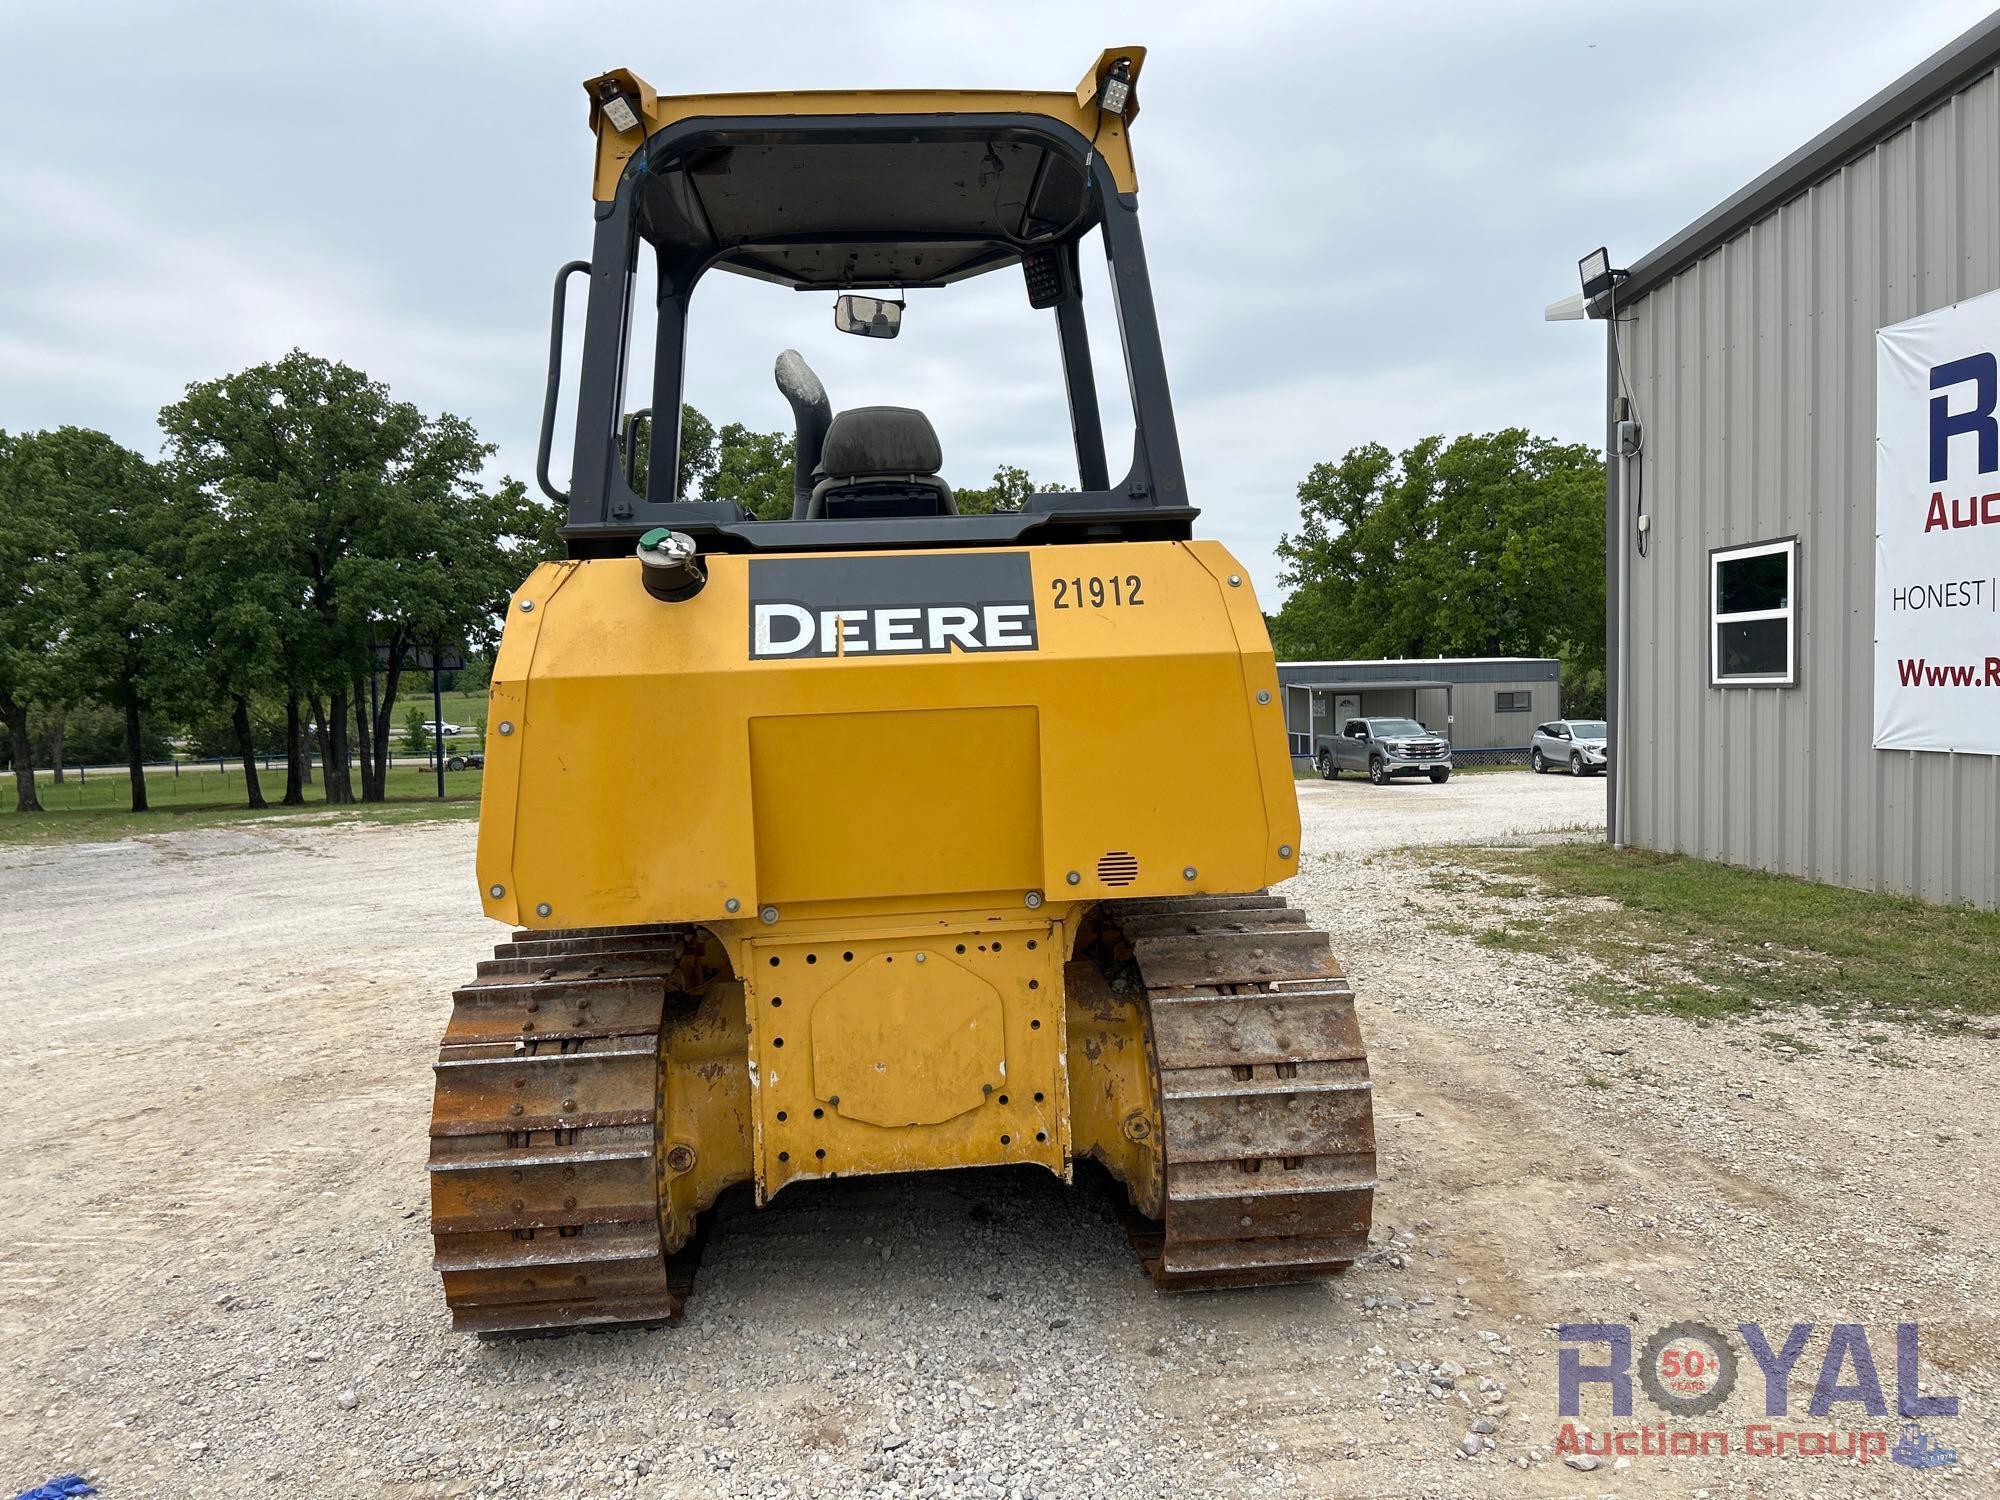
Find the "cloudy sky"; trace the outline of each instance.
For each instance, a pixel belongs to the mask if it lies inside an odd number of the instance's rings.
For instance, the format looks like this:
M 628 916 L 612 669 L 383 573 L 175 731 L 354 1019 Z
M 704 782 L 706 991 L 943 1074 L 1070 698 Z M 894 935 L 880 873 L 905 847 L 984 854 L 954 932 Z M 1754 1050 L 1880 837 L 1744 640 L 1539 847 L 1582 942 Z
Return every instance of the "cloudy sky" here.
M 1102 45 L 1148 45 L 1135 140 L 1149 258 L 1200 529 L 1229 543 L 1275 603 L 1274 541 L 1295 517 L 1295 487 L 1310 464 L 1358 444 L 1519 424 L 1562 439 L 1596 441 L 1603 381 L 1598 326 L 1542 322 L 1543 305 L 1574 290 L 1577 256 L 1605 242 L 1619 264 L 1635 259 L 1984 15 L 1965 0 L 1659 5 L 1584 3 L 1051 4 L 649 5 L 470 0 L 239 6 L 102 2 L 8 7 L 0 70 L 0 429 L 80 423 L 156 452 L 155 411 L 189 383 L 301 347 L 357 365 L 426 409 L 458 412 L 500 447 L 495 471 L 532 474 L 552 270 L 589 249 L 589 139 L 581 79 L 628 65 L 665 93 L 764 87 L 1070 87 Z M 1004 460 L 1051 481 L 1074 479 L 1050 314 L 1031 314 L 1009 274 L 913 299 L 904 339 L 884 344 L 832 335 L 825 298 L 711 276 L 696 300 L 688 398 L 715 419 L 788 427 L 769 361 L 787 343 L 806 351 L 839 404 L 921 404 L 939 424 L 951 480 L 976 485 Z M 1099 323 L 1099 364 L 1115 364 L 1116 337 Z

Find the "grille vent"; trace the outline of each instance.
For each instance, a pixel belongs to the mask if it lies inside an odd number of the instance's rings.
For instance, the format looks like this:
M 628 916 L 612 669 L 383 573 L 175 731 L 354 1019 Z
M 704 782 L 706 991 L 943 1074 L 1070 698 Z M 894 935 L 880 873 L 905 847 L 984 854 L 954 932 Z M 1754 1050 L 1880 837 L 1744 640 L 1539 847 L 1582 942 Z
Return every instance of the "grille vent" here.
M 1134 855 L 1125 851 L 1111 851 L 1103 854 L 1097 864 L 1097 878 L 1103 885 L 1123 887 L 1132 884 L 1136 879 L 1139 871 L 1138 862 Z

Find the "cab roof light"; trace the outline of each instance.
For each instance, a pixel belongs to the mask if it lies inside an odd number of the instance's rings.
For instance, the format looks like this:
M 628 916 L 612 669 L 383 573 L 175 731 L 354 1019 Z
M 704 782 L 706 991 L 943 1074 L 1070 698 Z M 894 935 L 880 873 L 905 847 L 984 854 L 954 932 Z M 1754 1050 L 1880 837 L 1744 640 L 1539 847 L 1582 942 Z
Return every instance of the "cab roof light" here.
M 638 128 L 640 123 L 635 96 L 609 88 L 600 99 L 601 112 L 618 132 L 625 133 Z
M 1121 58 L 1114 62 L 1108 71 L 1100 89 L 1099 106 L 1103 113 L 1123 118 L 1129 103 L 1131 94 L 1131 67 L 1128 59 Z

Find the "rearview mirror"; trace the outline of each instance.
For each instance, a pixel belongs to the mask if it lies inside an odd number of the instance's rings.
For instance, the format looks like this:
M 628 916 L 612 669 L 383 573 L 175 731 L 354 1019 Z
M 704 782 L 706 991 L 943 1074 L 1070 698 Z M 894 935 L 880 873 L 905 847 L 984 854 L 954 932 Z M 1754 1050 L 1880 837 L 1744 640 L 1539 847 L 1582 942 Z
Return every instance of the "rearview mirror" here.
M 835 322 L 838 331 L 873 338 L 893 338 L 897 336 L 905 304 L 901 301 L 854 294 L 841 294 L 836 301 Z

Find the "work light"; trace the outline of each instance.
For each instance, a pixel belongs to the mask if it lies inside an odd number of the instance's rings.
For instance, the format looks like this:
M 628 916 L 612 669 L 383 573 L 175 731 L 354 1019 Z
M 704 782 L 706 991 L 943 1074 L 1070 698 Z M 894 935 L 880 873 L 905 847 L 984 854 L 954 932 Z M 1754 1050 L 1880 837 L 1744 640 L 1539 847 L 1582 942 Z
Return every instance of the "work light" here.
M 1122 117 L 1126 111 L 1131 91 L 1131 71 L 1128 59 L 1120 58 L 1110 68 L 1101 86 L 1099 101 L 1100 108 L 1104 113 Z
M 620 133 L 627 132 L 639 127 L 639 118 L 631 96 L 614 92 L 605 95 L 601 101 L 601 108 L 604 115 Z

